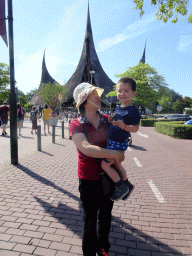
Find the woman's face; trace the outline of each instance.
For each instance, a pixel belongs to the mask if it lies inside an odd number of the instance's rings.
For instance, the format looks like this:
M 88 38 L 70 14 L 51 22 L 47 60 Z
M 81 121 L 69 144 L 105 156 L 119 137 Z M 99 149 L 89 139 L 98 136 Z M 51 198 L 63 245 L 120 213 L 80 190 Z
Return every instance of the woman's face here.
M 94 108 L 95 108 L 99 109 L 101 106 L 100 98 L 96 90 L 93 90 L 89 95 L 87 98 L 87 101 L 86 106 L 93 109 Z

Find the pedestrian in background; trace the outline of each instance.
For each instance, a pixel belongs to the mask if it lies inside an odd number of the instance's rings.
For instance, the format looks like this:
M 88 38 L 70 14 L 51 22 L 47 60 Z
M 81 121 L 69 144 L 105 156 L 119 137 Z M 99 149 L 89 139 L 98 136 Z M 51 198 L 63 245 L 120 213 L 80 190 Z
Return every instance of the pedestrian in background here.
M 49 122 L 50 114 L 52 111 L 50 108 L 49 109 L 47 104 L 45 104 L 45 107 L 42 111 L 43 120 L 44 124 L 44 135 L 46 135 L 46 124 L 48 129 L 48 134 L 50 134 L 49 127 Z
M 21 129 L 22 123 L 23 119 L 22 121 L 23 117 L 23 110 L 20 105 L 20 103 L 17 103 L 17 127 L 19 132 L 19 136 L 21 136 Z
M 22 106 L 21 108 L 23 112 L 22 117 L 21 127 L 23 128 L 23 124 L 26 111 L 25 110 Z
M 7 135 L 6 128 L 7 122 L 8 124 L 9 109 L 7 106 L 7 102 L 5 101 L 4 100 L 3 105 L 4 106 L 0 107 L 0 114 L 1 120 L 3 131 L 2 130 L 2 135 Z
M 37 132 L 37 118 L 39 121 L 38 110 L 37 112 L 35 105 L 34 107 L 33 105 L 32 110 L 30 114 L 30 120 L 32 123 L 32 129 L 31 134 L 33 134 L 33 131 L 34 129 L 36 134 Z

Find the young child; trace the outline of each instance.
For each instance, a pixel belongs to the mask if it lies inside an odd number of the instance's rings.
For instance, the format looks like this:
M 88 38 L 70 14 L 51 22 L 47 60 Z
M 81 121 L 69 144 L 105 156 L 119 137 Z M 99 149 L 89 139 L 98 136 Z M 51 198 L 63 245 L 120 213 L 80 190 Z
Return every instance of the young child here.
M 119 150 L 124 151 L 128 148 L 128 137 L 130 136 L 130 132 L 136 132 L 139 130 L 140 114 L 137 108 L 133 106 L 131 100 L 136 94 L 136 82 L 131 78 L 127 77 L 119 80 L 116 87 L 117 95 L 118 100 L 121 102 L 121 105 L 116 107 L 116 109 L 113 118 L 109 117 L 109 122 L 111 122 L 108 131 L 107 149 Z M 121 164 L 115 164 L 115 170 L 109 160 L 103 159 L 101 166 L 102 168 L 115 183 L 115 190 L 111 198 L 112 201 L 116 201 L 121 199 L 125 200 L 129 197 L 135 187 L 128 180 L 125 170 Z
M 33 131 L 34 129 L 36 134 L 37 132 L 37 118 L 39 121 L 38 110 L 37 112 L 35 105 L 34 107 L 33 105 L 32 110 L 30 114 L 30 120 L 32 123 L 32 129 L 31 134 L 33 134 Z

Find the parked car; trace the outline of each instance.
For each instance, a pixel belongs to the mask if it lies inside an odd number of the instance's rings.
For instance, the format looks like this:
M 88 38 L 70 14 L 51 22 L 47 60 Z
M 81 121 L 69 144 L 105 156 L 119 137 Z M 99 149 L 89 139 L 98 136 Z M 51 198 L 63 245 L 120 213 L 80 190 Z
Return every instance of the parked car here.
M 188 121 L 183 124 L 189 125 L 192 125 L 192 119 Z
M 171 114 L 167 115 L 163 118 L 175 121 L 187 121 L 191 119 L 190 116 L 183 114 Z

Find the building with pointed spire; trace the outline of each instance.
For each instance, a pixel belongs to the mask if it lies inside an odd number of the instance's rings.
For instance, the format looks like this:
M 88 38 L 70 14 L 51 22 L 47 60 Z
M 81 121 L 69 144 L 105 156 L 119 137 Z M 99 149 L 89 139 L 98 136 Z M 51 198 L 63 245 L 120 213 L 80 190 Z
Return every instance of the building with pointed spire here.
M 73 92 L 77 85 L 78 85 L 83 82 L 88 82 L 96 86 L 104 89 L 104 92 L 101 98 L 102 107 L 103 106 L 110 106 L 110 103 L 105 97 L 106 94 L 113 90 L 113 87 L 115 84 L 107 75 L 104 71 L 101 65 L 96 52 L 94 44 L 92 30 L 91 25 L 89 8 L 89 4 L 88 3 L 88 8 L 87 23 L 84 42 L 80 60 L 77 67 L 75 71 L 71 77 L 64 86 L 68 88 L 67 105 L 72 105 L 74 100 L 73 97 Z
M 146 42 L 145 45 L 142 57 L 139 62 L 140 63 L 145 63 L 145 54 L 146 46 Z
M 50 83 L 54 84 L 52 83 L 56 83 L 58 84 L 51 76 L 48 71 L 46 66 L 45 59 L 45 50 L 44 52 L 42 66 L 42 72 L 40 84 L 45 84 Z
M 42 64 L 42 71 L 40 85 L 44 84 L 51 83 L 51 84 L 55 83 L 60 84 L 56 81 L 55 81 L 49 73 L 46 66 L 45 59 L 45 50 L 44 52 Z M 42 103 L 39 98 L 39 94 L 37 94 L 33 96 L 30 102 L 32 104 L 35 106 L 36 106 L 37 110 L 40 110 L 41 108 L 40 106 L 44 103 Z M 40 86 L 39 87 L 38 91 L 40 91 Z

